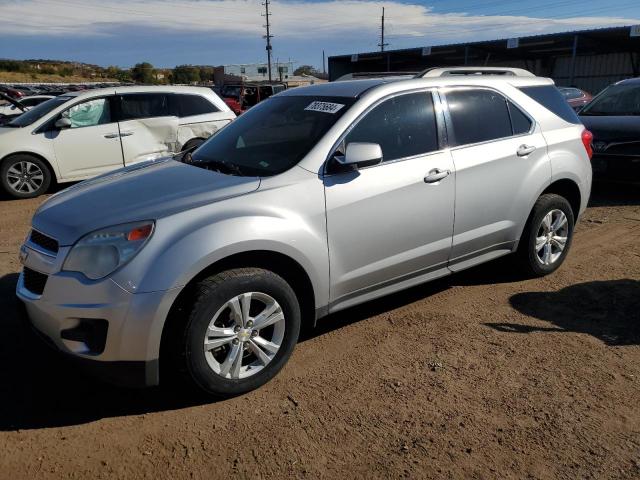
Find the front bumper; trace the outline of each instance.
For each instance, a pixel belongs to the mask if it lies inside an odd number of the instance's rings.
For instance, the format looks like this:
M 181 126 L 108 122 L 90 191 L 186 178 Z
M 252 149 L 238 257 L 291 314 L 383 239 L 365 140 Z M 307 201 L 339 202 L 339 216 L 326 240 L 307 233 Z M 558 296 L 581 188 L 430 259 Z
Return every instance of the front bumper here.
M 57 349 L 73 357 L 90 370 L 109 381 L 130 386 L 150 386 L 159 384 L 159 354 L 162 329 L 170 308 L 179 291 L 173 290 L 144 293 L 130 293 L 108 278 L 98 281 L 89 281 L 80 274 L 59 271 L 61 262 L 41 250 L 31 248 L 28 241 L 22 248 L 22 260 L 26 268 L 46 276 L 46 281 L 40 295 L 26 287 L 24 271 L 20 274 L 16 289 L 17 296 L 24 302 L 29 320 L 34 328 L 40 333 Z M 66 256 L 66 252 L 61 248 L 56 257 Z

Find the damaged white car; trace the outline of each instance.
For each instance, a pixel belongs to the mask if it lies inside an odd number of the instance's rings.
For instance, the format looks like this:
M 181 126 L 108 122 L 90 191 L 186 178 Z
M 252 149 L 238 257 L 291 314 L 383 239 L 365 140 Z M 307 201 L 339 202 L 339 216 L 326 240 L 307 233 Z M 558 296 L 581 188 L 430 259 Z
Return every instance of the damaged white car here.
M 195 148 L 234 119 L 235 115 L 223 101 L 209 88 L 175 86 L 139 87 L 119 87 L 69 93 L 44 102 L 0 128 L 0 185 L 10 195 L 17 198 L 30 198 L 45 193 L 53 181 L 60 183 L 77 181 L 93 177 L 124 166 Z

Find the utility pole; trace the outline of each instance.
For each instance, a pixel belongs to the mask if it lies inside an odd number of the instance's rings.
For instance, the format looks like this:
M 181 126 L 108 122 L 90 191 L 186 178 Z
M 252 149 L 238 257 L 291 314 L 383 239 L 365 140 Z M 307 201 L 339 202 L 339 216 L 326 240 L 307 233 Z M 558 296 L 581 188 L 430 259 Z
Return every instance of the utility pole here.
M 380 43 L 377 45 L 381 47 L 381 51 L 384 51 L 385 47 L 389 45 L 387 42 L 386 44 L 384 39 L 385 31 L 385 9 L 386 8 L 382 7 L 381 28 L 381 36 Z
M 271 39 L 274 36 L 270 34 L 270 19 L 269 6 L 270 2 L 269 0 L 265 0 L 263 4 L 265 7 L 265 12 L 263 15 L 266 19 L 266 25 L 264 25 L 266 29 L 266 35 L 262 37 L 266 39 L 266 48 L 268 60 L 268 74 L 269 82 L 273 81 L 272 80 L 271 57 L 272 52 Z
M 322 62 L 323 68 L 323 74 L 326 75 L 326 71 L 325 64 L 326 64 L 325 57 L 325 50 L 323 50 L 322 55 L 323 53 L 323 58 Z

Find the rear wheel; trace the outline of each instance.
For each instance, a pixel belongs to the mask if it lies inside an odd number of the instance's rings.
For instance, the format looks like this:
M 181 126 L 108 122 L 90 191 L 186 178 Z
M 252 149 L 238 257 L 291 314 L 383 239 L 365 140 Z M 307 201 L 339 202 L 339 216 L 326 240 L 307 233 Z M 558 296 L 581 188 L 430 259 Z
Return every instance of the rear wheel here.
M 279 372 L 292 354 L 299 335 L 301 319 L 299 304 L 293 291 L 286 281 L 272 272 L 262 269 L 244 268 L 226 271 L 203 280 L 197 286 L 196 300 L 187 323 L 182 341 L 183 356 L 190 377 L 203 391 L 216 396 L 231 396 L 241 394 L 257 388 L 267 382 Z
M 563 263 L 569 250 L 572 240 L 574 225 L 574 215 L 570 204 L 564 197 L 554 194 L 543 194 L 536 202 L 522 236 L 518 250 L 523 266 L 528 274 L 535 276 L 543 276 L 553 272 Z
M 41 160 L 30 155 L 21 154 L 12 156 L 4 160 L 0 167 L 0 182 L 4 190 L 10 195 L 15 198 L 33 198 L 45 193 L 48 189 L 51 183 L 52 177 L 49 167 Z

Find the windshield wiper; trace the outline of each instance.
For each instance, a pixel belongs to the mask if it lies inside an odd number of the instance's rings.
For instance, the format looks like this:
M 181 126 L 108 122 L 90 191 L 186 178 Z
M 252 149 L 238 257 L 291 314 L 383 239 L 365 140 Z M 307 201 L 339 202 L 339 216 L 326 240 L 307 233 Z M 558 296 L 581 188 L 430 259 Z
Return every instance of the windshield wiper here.
M 188 153 L 186 158 L 183 161 L 194 166 L 215 170 L 222 173 L 240 176 L 244 176 L 244 175 L 241 169 L 238 165 L 219 159 L 210 159 L 196 160 L 192 159 L 191 155 Z

